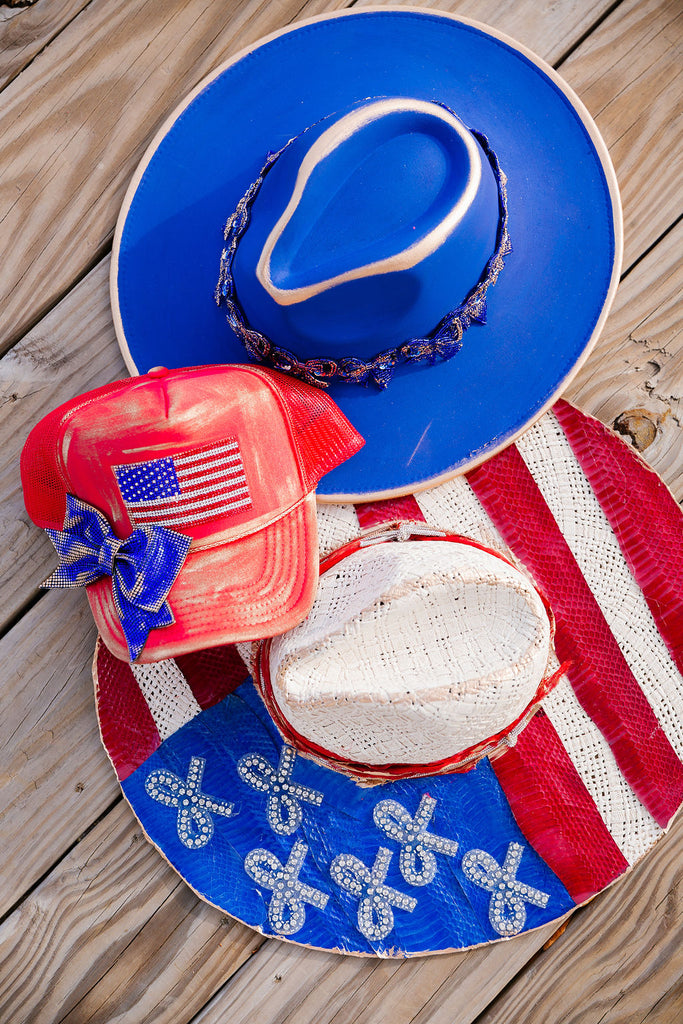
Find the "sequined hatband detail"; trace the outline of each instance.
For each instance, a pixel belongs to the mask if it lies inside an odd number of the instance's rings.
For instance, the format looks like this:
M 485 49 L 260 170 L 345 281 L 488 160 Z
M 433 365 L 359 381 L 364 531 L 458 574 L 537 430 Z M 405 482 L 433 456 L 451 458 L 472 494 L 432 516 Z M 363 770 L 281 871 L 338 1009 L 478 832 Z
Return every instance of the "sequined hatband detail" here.
M 487 156 L 497 182 L 499 203 L 499 219 L 495 249 L 485 266 L 476 285 L 462 302 L 445 316 L 427 337 L 410 339 L 397 347 L 380 352 L 368 361 L 356 357 L 300 359 L 291 351 L 278 346 L 260 332 L 251 327 L 237 297 L 232 268 L 238 244 L 249 224 L 251 208 L 265 177 L 280 156 L 299 136 L 292 138 L 279 150 L 269 154 L 258 178 L 253 182 L 239 201 L 224 230 L 224 246 L 221 256 L 219 280 L 215 292 L 216 304 L 225 308 L 228 324 L 240 339 L 251 358 L 316 386 L 326 388 L 333 382 L 355 383 L 365 385 L 372 382 L 382 390 L 388 386 L 398 365 L 449 360 L 461 349 L 464 332 L 474 323 L 486 324 L 486 295 L 489 287 L 495 283 L 504 265 L 504 259 L 512 250 L 508 229 L 507 178 L 486 136 L 470 128 Z M 440 105 L 453 114 L 444 103 Z

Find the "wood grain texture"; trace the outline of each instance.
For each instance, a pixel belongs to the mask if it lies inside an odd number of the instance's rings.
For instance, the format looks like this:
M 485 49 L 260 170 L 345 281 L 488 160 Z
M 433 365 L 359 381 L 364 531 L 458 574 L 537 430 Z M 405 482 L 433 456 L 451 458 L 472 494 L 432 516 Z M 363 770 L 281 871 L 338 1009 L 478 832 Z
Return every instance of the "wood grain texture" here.
M 0 915 L 4 914 L 120 794 L 116 778 L 100 742 L 96 724 L 92 686 L 91 665 L 96 633 L 85 595 L 77 592 L 53 592 L 42 598 L 0 642 L 0 663 L 11 668 L 4 678 L 0 698 L 0 746 L 3 768 L 0 778 L 0 825 L 5 841 L 0 862 Z
M 206 0 L 157 4 L 149 0 L 131 0 L 124 6 L 93 0 L 86 10 L 53 41 L 40 62 L 36 61 L 4 90 L 0 129 L 0 162 L 5 168 L 0 194 L 0 250 L 13 250 L 15 258 L 0 265 L 0 303 L 4 309 L 0 351 L 12 345 L 108 247 L 125 187 L 155 129 L 191 87 L 229 54 L 268 31 L 284 25 L 299 11 L 296 3 L 244 0 L 236 12 Z M 542 19 L 529 0 L 523 4 L 505 6 L 502 26 L 512 33 Z M 633 104 L 651 111 L 647 121 L 648 131 L 669 115 L 662 103 L 651 109 L 648 91 L 635 90 Z M 567 47 L 572 40 L 559 31 L 555 20 L 559 6 L 549 8 L 544 36 L 535 31 L 542 57 L 544 40 L 554 33 Z M 497 7 L 488 0 L 479 4 L 454 5 L 454 9 L 498 22 Z M 621 64 L 621 92 L 632 84 L 628 59 Z M 648 190 L 639 176 L 633 202 L 646 202 Z M 643 247 L 657 237 L 640 233 L 637 245 Z M 581 91 L 583 74 L 576 68 L 572 82 Z M 623 42 L 628 47 L 641 44 L 634 33 Z M 592 8 L 584 3 L 580 20 L 585 22 Z M 668 180 L 671 174 L 664 165 L 657 172 Z M 641 131 L 637 141 L 642 146 L 645 137 Z
M 470 951 L 402 961 L 391 961 L 348 957 L 302 948 L 292 948 L 271 939 L 265 944 L 227 988 L 216 995 L 192 1024 L 216 1024 L 228 1020 L 233 1024 L 250 1024 L 256 1020 L 273 1024 L 318 1024 L 323 1021 L 333 1024 L 411 1024 L 470 1024 L 488 1002 L 487 992 L 500 990 L 542 947 L 556 929 L 554 924 L 517 938 L 513 943 L 503 941 Z M 301 978 L 308 979 L 305 988 L 301 984 Z
M 634 874 L 570 918 L 567 933 L 545 952 L 539 948 L 546 935 L 537 932 L 483 950 L 400 963 L 344 958 L 266 940 L 198 900 L 146 840 L 122 799 L 97 822 L 119 790 L 97 735 L 89 672 L 93 630 L 82 594 L 45 595 L 0 641 L 8 670 L 0 703 L 1 796 L 5 860 L 2 891 L 6 907 L 49 872 L 0 926 L 0 1021 L 125 1022 L 303 1024 L 451 1024 L 478 1019 L 484 1024 L 540 1021 L 671 1024 L 683 1017 L 680 878 L 681 822 Z M 142 2 L 119 5 L 93 0 L 4 91 L 0 121 L 0 217 L 11 208 L 0 228 L 0 291 L 8 338 L 15 339 L 64 293 L 66 297 L 0 363 L 1 505 L 0 620 L 19 612 L 55 562 L 50 543 L 27 521 L 18 485 L 17 457 L 29 428 L 55 404 L 124 373 L 109 316 L 106 258 L 82 276 L 106 249 L 125 184 L 155 126 L 204 72 L 244 43 L 296 16 L 299 3 Z M 560 68 L 604 122 L 627 203 L 627 253 L 640 252 L 673 223 L 675 46 L 680 35 L 671 1 L 623 1 Z M 681 318 L 676 276 L 683 228 L 674 229 L 626 276 L 600 343 L 569 395 L 607 422 L 637 406 L 658 418 L 655 440 L 643 453 L 681 495 Z M 566 0 L 541 6 L 528 0 L 464 0 L 445 7 L 496 25 L 557 62 L 611 5 Z M 345 6 L 337 0 L 310 0 L 301 17 Z M 38 0 L 35 9 L 67 10 L 70 0 Z
M 561 1020 L 563 1024 L 643 1022 L 657 1020 L 656 1007 L 661 1000 L 663 1013 L 678 1007 L 673 1016 L 659 1016 L 660 1020 L 673 1024 L 681 1019 L 683 959 L 683 816 L 679 814 L 670 832 L 632 873 L 575 915 L 579 927 L 569 928 L 550 949 L 536 959 L 533 972 L 528 972 L 494 1000 L 477 1024 L 507 1024 L 511 1021 L 539 1024 Z
M 0 265 L 0 304 L 3 310 L 0 350 L 16 340 L 101 256 L 111 240 L 114 225 L 126 186 L 145 148 L 161 121 L 197 82 L 230 54 L 291 19 L 301 5 L 296 1 L 245 0 L 237 4 L 216 4 L 208 0 L 129 0 L 123 5 L 95 0 L 57 36 L 40 61 L 35 61 L 4 90 L 0 123 L 0 165 L 4 166 L 0 195 L 0 251 L 14 253 Z
M 623 203 L 625 236 L 624 267 L 628 267 L 667 230 L 679 215 L 681 207 L 680 168 L 683 151 L 683 8 L 678 0 L 625 0 L 561 67 L 562 74 L 576 90 L 596 120 L 607 145 L 617 174 Z
M 255 932 L 200 902 L 144 838 L 127 805 L 122 800 L 62 862 L 0 927 L 0 1021 L 9 1022 L 90 1024 L 119 1021 L 128 1024 L 179 1024 L 188 1020 L 263 941 Z
M 0 451 L 0 528 L 4 541 L 0 551 L 0 629 L 34 595 L 40 583 L 57 564 L 54 549 L 46 534 L 33 526 L 24 508 L 19 471 L 20 452 L 30 430 L 46 412 L 78 394 L 127 375 L 115 338 L 109 305 L 108 258 L 94 270 L 45 318 L 0 360 L 0 435 L 3 439 Z
M 680 281 L 680 258 L 683 251 L 683 222 L 674 228 L 662 241 L 622 282 L 604 331 L 593 353 L 567 391 L 566 397 L 610 425 L 622 414 L 634 409 L 643 409 L 656 428 L 655 441 L 641 454 L 665 480 L 679 501 L 683 500 L 683 298 Z
M 91 0 L 37 0 L 31 6 L 8 8 L 4 5 L 0 8 L 0 89 L 4 88 L 7 83 L 27 66 L 78 14 Z

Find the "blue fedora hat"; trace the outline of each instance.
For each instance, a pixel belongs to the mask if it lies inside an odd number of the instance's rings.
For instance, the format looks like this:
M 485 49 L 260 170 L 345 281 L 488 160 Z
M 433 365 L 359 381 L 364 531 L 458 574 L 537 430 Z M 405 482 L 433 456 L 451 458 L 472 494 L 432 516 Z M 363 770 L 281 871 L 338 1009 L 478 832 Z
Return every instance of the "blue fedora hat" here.
M 160 130 L 131 183 L 116 230 L 112 269 L 112 302 L 118 339 L 131 372 L 143 372 L 156 364 L 234 363 L 253 357 L 326 387 L 366 441 L 365 449 L 323 479 L 317 493 L 322 499 L 368 500 L 413 492 L 471 468 L 510 442 L 549 406 L 587 355 L 604 322 L 618 282 L 621 254 L 621 215 L 616 181 L 606 149 L 586 109 L 554 70 L 514 41 L 475 23 L 438 12 L 398 8 L 373 8 L 299 22 L 239 54 L 198 87 Z
M 487 289 L 496 281 L 510 248 L 505 175 L 486 139 L 468 130 L 453 112 L 439 104 L 403 97 L 369 99 L 310 127 L 272 156 L 227 223 L 217 301 L 226 308 L 229 325 L 242 339 L 249 354 L 324 388 L 336 383 L 372 384 L 384 390 L 400 368 L 451 358 L 461 347 L 464 330 L 474 322 L 485 322 Z M 453 295 L 467 296 L 466 301 L 454 304 Z

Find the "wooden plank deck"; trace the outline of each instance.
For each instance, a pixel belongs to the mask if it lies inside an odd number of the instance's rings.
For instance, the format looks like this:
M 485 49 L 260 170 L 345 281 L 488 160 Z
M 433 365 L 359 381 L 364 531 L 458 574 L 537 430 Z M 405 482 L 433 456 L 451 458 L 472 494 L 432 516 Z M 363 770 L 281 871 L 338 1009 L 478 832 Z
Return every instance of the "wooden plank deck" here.
M 679 819 L 651 856 L 624 880 L 572 915 L 563 934 L 551 943 L 552 927 L 469 952 L 403 962 L 344 958 L 268 940 L 199 901 L 144 838 L 120 792 L 98 737 L 89 672 L 95 633 L 82 594 L 42 593 L 36 587 L 55 561 L 50 544 L 27 520 L 18 479 L 19 453 L 30 427 L 55 404 L 125 373 L 112 327 L 107 280 L 111 236 L 125 188 L 153 132 L 189 89 L 218 63 L 255 39 L 300 17 L 344 8 L 344 0 L 242 0 L 225 4 L 203 0 L 39 0 L 28 7 L 0 6 L 0 460 L 2 543 L 0 554 L 0 652 L 4 683 L 0 697 L 0 817 L 4 842 L 0 873 L 0 1022 L 75 1022 L 283 1024 L 490 1024 L 568 1022 L 673 1024 L 683 1019 L 683 821 Z M 618 422 L 681 500 L 683 496 L 683 332 L 681 328 L 681 49 L 683 10 L 679 0 L 449 0 L 441 8 L 479 19 L 515 36 L 557 66 L 593 113 L 611 151 L 625 206 L 625 260 L 620 288 L 602 338 L 566 395 L 610 425 Z

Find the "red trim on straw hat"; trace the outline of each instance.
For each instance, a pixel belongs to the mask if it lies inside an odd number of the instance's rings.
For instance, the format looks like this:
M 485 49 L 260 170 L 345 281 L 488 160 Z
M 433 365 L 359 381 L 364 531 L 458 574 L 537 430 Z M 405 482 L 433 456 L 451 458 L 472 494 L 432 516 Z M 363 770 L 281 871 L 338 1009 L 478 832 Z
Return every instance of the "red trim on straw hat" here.
M 459 751 L 441 760 L 420 764 L 394 764 L 371 765 L 343 758 L 303 736 L 285 718 L 274 696 L 269 665 L 272 639 L 268 638 L 259 642 L 254 666 L 254 681 L 270 714 L 284 739 L 296 748 L 321 763 L 368 785 L 404 778 L 411 778 L 471 770 L 484 757 L 496 758 L 503 751 L 516 742 L 518 734 L 540 708 L 540 703 L 554 687 L 569 668 L 567 661 L 550 675 L 541 680 L 532 699 L 516 719 L 504 729 L 476 744 Z M 321 561 L 320 576 L 362 547 L 391 541 L 396 537 L 391 525 L 408 527 L 403 540 L 453 542 L 482 550 L 515 569 L 511 562 L 501 554 L 471 539 L 454 534 L 431 535 L 411 532 L 407 523 L 384 523 L 389 529 L 376 535 L 366 533 L 342 546 Z M 550 623 L 551 642 L 554 634 L 554 616 L 547 599 L 542 592 L 538 591 Z M 367 503 L 377 506 L 387 504 L 387 512 L 396 510 L 396 502 L 388 501 L 384 503 Z

